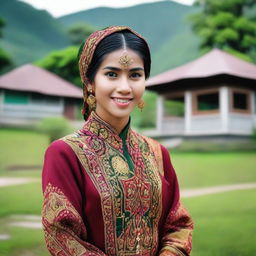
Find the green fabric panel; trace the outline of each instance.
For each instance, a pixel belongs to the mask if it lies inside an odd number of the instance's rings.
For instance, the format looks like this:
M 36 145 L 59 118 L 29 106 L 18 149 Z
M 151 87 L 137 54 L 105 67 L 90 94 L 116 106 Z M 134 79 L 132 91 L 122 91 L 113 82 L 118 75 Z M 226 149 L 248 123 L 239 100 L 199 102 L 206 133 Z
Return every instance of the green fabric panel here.
M 130 118 L 128 123 L 119 135 L 122 140 L 123 144 L 123 150 L 124 156 L 126 159 L 130 170 L 133 171 L 134 169 L 134 165 L 130 155 L 128 151 L 128 149 L 126 143 L 127 136 L 130 126 Z
M 20 92 L 11 92 L 5 91 L 4 96 L 4 103 L 11 104 L 28 104 L 29 102 L 29 96 L 27 94 Z

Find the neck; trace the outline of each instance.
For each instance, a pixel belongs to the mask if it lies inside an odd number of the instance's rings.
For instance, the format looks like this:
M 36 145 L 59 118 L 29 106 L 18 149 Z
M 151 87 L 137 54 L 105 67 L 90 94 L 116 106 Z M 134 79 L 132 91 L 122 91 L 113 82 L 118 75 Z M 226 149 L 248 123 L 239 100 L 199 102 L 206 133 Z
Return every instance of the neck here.
M 127 124 L 128 124 L 129 120 L 129 116 L 124 118 L 108 119 L 102 115 L 96 110 L 96 114 L 104 121 L 110 125 L 117 133 L 118 134 L 120 134 Z

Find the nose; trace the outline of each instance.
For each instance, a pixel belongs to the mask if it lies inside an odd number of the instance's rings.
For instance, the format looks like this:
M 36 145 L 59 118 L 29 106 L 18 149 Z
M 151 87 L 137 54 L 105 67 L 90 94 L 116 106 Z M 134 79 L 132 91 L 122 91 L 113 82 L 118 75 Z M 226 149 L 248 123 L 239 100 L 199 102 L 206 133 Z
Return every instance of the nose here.
M 131 86 L 129 81 L 127 77 L 126 78 L 125 76 L 121 78 L 119 82 L 121 82 L 118 85 L 117 91 L 120 93 L 125 94 L 129 94 L 131 91 Z

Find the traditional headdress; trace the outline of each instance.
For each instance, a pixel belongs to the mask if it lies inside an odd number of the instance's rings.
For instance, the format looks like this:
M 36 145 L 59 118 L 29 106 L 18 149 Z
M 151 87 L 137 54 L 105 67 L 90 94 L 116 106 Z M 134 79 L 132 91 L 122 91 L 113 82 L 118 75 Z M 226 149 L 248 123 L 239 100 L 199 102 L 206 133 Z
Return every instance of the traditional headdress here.
M 89 66 L 92 60 L 95 50 L 97 46 L 101 41 L 103 39 L 109 35 L 113 33 L 125 30 L 127 30 L 136 35 L 142 39 L 147 43 L 145 39 L 139 34 L 137 32 L 126 26 L 112 26 L 106 28 L 102 30 L 99 30 L 91 34 L 87 39 L 80 49 L 79 64 L 80 75 L 83 85 L 83 91 L 84 101 L 83 105 L 82 114 L 87 116 L 90 114 L 90 110 L 87 103 L 88 91 L 88 87 L 89 81 L 86 75 Z

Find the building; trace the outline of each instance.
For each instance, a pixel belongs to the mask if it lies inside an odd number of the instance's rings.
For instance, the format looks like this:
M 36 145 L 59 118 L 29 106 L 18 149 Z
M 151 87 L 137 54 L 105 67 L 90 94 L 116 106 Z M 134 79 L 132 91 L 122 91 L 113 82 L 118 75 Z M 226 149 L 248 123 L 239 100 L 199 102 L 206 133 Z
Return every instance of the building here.
M 76 119 L 77 113 L 81 108 L 82 100 L 82 90 L 74 85 L 52 73 L 36 66 L 29 64 L 27 64 L 11 71 L 1 76 L 0 77 L 0 125 L 31 125 L 46 117 L 59 116 L 63 116 L 72 120 Z
M 246 62 L 218 49 L 214 49 L 205 55 L 191 62 L 160 74 L 150 78 L 147 82 L 147 89 L 158 93 L 157 108 L 157 121 L 156 130 L 149 135 L 155 136 L 163 136 L 167 137 L 180 136 L 188 137 L 201 136 L 221 136 L 225 135 L 246 136 L 251 135 L 253 129 L 256 125 L 255 101 L 256 89 L 256 65 Z M 174 107 L 179 107 L 178 111 L 172 111 Z

